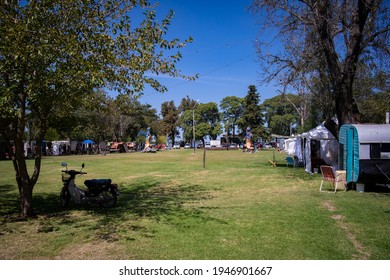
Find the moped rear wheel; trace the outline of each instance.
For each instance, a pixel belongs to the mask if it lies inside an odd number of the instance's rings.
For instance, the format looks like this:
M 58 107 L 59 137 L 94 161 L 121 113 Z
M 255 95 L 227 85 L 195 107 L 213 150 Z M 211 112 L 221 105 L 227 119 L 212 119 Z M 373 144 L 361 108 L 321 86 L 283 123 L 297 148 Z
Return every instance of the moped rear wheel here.
M 60 203 L 62 207 L 67 207 L 68 203 L 69 205 L 70 198 L 70 194 L 68 189 L 64 188 L 61 190 L 60 197 Z
M 117 202 L 117 197 L 116 193 L 108 191 L 104 191 L 100 194 L 100 198 L 102 199 L 99 203 L 100 206 L 104 208 L 110 208 L 115 206 Z

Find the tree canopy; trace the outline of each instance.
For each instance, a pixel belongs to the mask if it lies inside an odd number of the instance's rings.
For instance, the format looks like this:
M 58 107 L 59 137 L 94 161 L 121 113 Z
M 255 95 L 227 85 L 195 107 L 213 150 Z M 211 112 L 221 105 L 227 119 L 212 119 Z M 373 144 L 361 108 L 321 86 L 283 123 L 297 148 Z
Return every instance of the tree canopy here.
M 178 50 L 193 40 L 167 39 L 168 28 L 174 15 L 172 11 L 162 19 L 158 19 L 154 7 L 146 0 L 108 1 L 81 1 L 77 0 L 61 1 L 42 0 L 40 1 L 27 1 L 22 4 L 17 1 L 1 1 L 0 6 L 0 104 L 1 135 L 15 146 L 14 164 L 21 200 L 21 216 L 29 216 L 33 214 L 32 205 L 32 192 L 40 171 L 40 146 L 48 126 L 48 120 L 60 111 L 64 112 L 75 111 L 78 105 L 87 100 L 96 88 L 105 88 L 128 94 L 141 94 L 146 84 L 162 93 L 167 89 L 149 74 L 162 74 L 189 79 L 195 78 L 182 75 L 176 67 L 177 62 L 182 58 Z M 37 155 L 33 174 L 29 176 L 23 154 L 23 141 L 26 124 L 32 120 L 37 129 Z M 143 12 L 139 25 L 132 22 L 132 12 Z
M 263 116 L 260 105 L 260 96 L 257 91 L 256 86 L 250 85 L 248 89 L 248 93 L 244 98 L 243 104 L 244 109 L 243 114 L 239 121 L 238 120 L 238 125 L 243 132 L 249 127 L 253 136 L 254 141 L 257 141 L 257 139 L 261 138 L 265 139 L 268 138 L 267 132 L 264 126 L 264 121 Z
M 220 116 L 217 104 L 213 102 L 202 104 L 193 103 L 192 101 L 188 102 L 188 97 L 187 99 L 183 99 L 181 108 L 188 108 L 183 111 L 180 117 L 179 122 L 180 126 L 183 130 L 183 136 L 186 142 L 190 142 L 193 138 L 194 128 L 195 130 L 195 140 L 201 140 L 204 142 L 204 137 L 208 135 L 215 139 L 222 131 L 220 121 Z M 184 106 L 187 104 L 195 104 L 192 108 Z
M 173 101 L 169 101 L 171 102 L 163 102 L 161 105 L 162 125 L 162 129 L 165 134 L 169 136 L 172 142 L 172 144 L 174 144 L 176 135 L 177 135 L 178 129 L 177 130 L 179 119 L 179 111 L 177 107 L 175 105 Z
M 222 116 L 224 123 L 227 136 L 230 134 L 230 128 L 234 139 L 235 135 L 236 127 L 238 121 L 244 112 L 243 99 L 235 96 L 228 96 L 224 98 L 223 98 L 220 103 L 220 107 L 222 111 Z
M 264 112 L 264 116 L 269 129 L 271 133 L 281 135 L 291 135 L 290 134 L 293 125 L 295 127 L 300 125 L 299 120 L 299 115 L 293 106 L 298 106 L 299 100 L 299 96 L 291 94 L 285 95 L 278 95 L 272 98 L 267 99 L 263 102 L 261 106 Z
M 319 98 L 329 95 L 332 101 L 329 105 L 334 108 L 334 114 L 328 117 L 326 124 L 333 134 L 338 138 L 338 127 L 345 123 L 356 123 L 360 121 L 359 107 L 353 92 L 353 87 L 356 80 L 356 74 L 362 60 L 388 69 L 388 36 L 390 29 L 390 24 L 388 20 L 388 6 L 385 1 L 365 0 L 360 1 L 350 0 L 345 1 L 315 0 L 301 1 L 253 0 L 252 8 L 254 12 L 263 15 L 262 30 L 268 34 L 276 34 L 272 41 L 280 43 L 280 47 L 271 51 L 264 39 L 258 40 L 258 53 L 266 74 L 265 81 L 278 80 L 283 87 L 291 86 L 300 81 L 304 81 L 307 88 L 311 90 L 316 89 L 312 82 L 317 82 L 317 88 L 322 90 L 317 92 Z M 335 114 L 337 121 L 331 120 Z

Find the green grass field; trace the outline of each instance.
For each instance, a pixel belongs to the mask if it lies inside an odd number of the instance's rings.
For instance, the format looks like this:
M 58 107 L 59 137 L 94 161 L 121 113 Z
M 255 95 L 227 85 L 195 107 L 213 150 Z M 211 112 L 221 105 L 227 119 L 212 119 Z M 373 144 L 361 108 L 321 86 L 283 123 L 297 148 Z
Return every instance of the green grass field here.
M 0 161 L 0 259 L 186 259 L 190 260 L 225 259 L 295 259 L 299 260 L 348 259 L 390 259 L 390 193 L 360 192 L 352 191 L 332 193 L 319 193 L 320 175 L 307 175 L 302 168 L 286 168 L 285 155 L 270 150 L 249 154 L 238 151 L 206 151 L 206 169 L 202 164 L 203 150 L 198 150 L 194 155 L 192 150 L 172 150 L 150 154 L 138 153 L 80 156 L 44 157 L 40 178 L 34 190 L 34 208 L 38 216 L 27 220 L 18 219 L 18 194 L 11 161 Z M 108 209 L 70 205 L 65 210 L 59 206 L 59 193 L 62 185 L 61 178 L 61 161 L 66 161 L 70 168 L 78 168 L 85 163 L 88 174 L 78 178 L 78 186 L 82 185 L 85 179 L 100 178 L 110 178 L 119 185 L 121 194 L 116 208 Z M 279 167 L 271 167 L 268 161 L 275 157 Z

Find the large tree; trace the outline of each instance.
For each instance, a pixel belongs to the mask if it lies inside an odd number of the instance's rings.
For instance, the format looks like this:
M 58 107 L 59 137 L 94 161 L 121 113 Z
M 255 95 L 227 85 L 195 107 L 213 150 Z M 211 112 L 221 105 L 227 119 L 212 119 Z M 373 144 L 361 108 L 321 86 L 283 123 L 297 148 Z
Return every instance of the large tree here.
M 271 133 L 275 134 L 284 135 L 290 135 L 292 131 L 292 126 L 296 127 L 301 125 L 299 112 L 301 111 L 299 104 L 299 96 L 291 94 L 282 94 L 265 100 L 261 105 L 264 115 L 266 122 Z
M 198 113 L 200 117 L 199 124 L 204 124 L 203 126 L 209 128 L 202 133 L 202 134 L 197 136 L 197 140 L 199 138 L 203 140 L 203 137 L 209 135 L 214 139 L 216 139 L 218 135 L 222 132 L 220 121 L 221 121 L 220 115 L 217 104 L 213 102 L 209 102 L 209 103 L 200 104 L 196 111 Z
M 354 95 L 361 113 L 361 121 L 364 123 L 385 123 L 386 119 L 386 112 L 390 112 L 390 85 L 389 81 L 390 73 L 378 68 L 371 64 L 360 66 L 356 76 L 357 76 L 356 81 L 354 84 Z
M 195 128 L 195 140 L 200 140 L 204 143 L 204 137 L 208 135 L 215 139 L 221 132 L 220 116 L 217 104 L 213 102 L 203 104 L 199 104 L 188 109 L 183 112 L 180 117 L 179 120 L 180 127 L 183 129 L 183 136 L 186 141 L 190 142 L 193 137 L 193 133 Z
M 175 138 L 178 132 L 178 128 L 177 130 L 179 119 L 179 111 L 177 107 L 175 106 L 174 101 L 169 101 L 171 102 L 163 102 L 161 105 L 162 124 L 161 124 L 163 132 L 170 137 L 170 138 L 172 142 L 172 146 L 175 142 Z
M 237 123 L 239 127 L 242 131 L 246 131 L 249 127 L 253 135 L 253 140 L 256 141 L 260 138 L 264 139 L 268 137 L 264 124 L 263 114 L 261 110 L 260 104 L 260 96 L 257 91 L 256 86 L 250 84 L 248 92 L 244 99 L 243 106 L 244 104 L 244 111 L 242 116 Z
M 182 113 L 187 110 L 191 110 L 195 108 L 198 104 L 198 101 L 191 99 L 188 95 L 184 98 L 182 98 L 181 102 L 178 108 L 180 112 L 181 113 Z
M 263 61 L 268 74 L 268 78 L 278 78 L 284 86 L 292 82 L 305 81 L 310 88 L 310 79 L 315 76 L 326 91 L 321 91 L 320 94 L 330 94 L 334 103 L 338 123 L 331 120 L 329 115 L 326 123 L 328 127 L 337 138 L 338 134 L 338 127 L 345 123 L 358 123 L 360 115 L 353 91 L 353 87 L 359 62 L 363 57 L 377 64 L 385 63 L 386 70 L 389 53 L 388 46 L 388 37 L 390 26 L 388 19 L 388 6 L 385 1 L 377 0 L 346 0 L 342 1 L 320 0 L 293 1 L 283 0 L 253 0 L 252 8 L 256 12 L 264 12 L 265 19 L 263 23 L 264 30 L 269 34 L 274 31 L 279 40 L 270 39 L 280 43 L 284 47 L 281 52 L 271 51 L 265 47 L 264 40 L 259 40 L 258 50 L 260 59 Z M 380 55 L 385 55 L 381 59 Z
M 227 140 L 229 140 L 229 136 L 230 128 L 234 139 L 235 135 L 235 134 L 237 122 L 242 115 L 244 110 L 243 103 L 243 98 L 241 98 L 234 96 L 227 96 L 221 100 L 220 105 L 221 110 L 227 136 Z
M 161 93 L 167 89 L 149 75 L 161 73 L 172 76 L 184 76 L 174 67 L 182 56 L 176 49 L 183 47 L 191 38 L 183 42 L 178 39 L 166 40 L 167 32 L 173 15 L 172 11 L 160 20 L 148 0 L 103 1 L 75 0 L 59 1 L 45 0 L 17 1 L 9 0 L 0 2 L 0 109 L 1 135 L 6 138 L 9 145 L 14 145 L 16 151 L 12 156 L 20 198 L 21 215 L 25 217 L 33 215 L 32 199 L 33 189 L 39 177 L 41 162 L 41 143 L 47 129 L 47 120 L 54 117 L 59 108 L 66 108 L 72 112 L 81 101 L 88 101 L 88 96 L 94 89 L 103 87 L 128 94 L 141 93 L 146 83 Z M 34 120 L 39 132 L 36 136 L 37 144 L 37 154 L 34 167 L 30 176 L 24 157 L 23 144 L 26 123 L 30 120 Z M 143 9 L 143 15 L 136 15 L 138 25 L 132 21 L 130 16 L 134 14 L 136 6 Z
M 114 99 L 108 96 L 106 92 L 99 90 L 90 95 L 87 102 L 85 102 L 79 107 L 76 110 L 64 112 L 56 112 L 56 117 L 50 118 L 49 124 L 52 129 L 56 129 L 64 137 L 56 140 L 67 139 L 77 140 L 81 141 L 85 139 L 92 139 L 96 142 L 110 140 L 114 134 L 114 124 L 112 115 L 119 111 L 113 106 L 114 102 Z

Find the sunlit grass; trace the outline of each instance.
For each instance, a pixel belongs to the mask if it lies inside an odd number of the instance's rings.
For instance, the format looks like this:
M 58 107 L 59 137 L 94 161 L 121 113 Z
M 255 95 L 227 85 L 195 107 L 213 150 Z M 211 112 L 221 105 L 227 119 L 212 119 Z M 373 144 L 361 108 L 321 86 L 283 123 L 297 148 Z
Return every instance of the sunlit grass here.
M 12 162 L 0 161 L 0 215 L 0 259 L 7 259 L 390 259 L 390 198 L 388 193 L 358 193 L 354 191 L 331 193 L 319 193 L 320 175 L 307 175 L 302 169 L 285 168 L 285 155 L 272 150 L 249 154 L 238 151 L 206 151 L 206 168 L 203 168 L 203 150 L 172 150 L 152 154 L 140 153 L 55 157 L 44 157 L 40 179 L 34 190 L 34 208 L 38 217 L 26 220 L 18 220 L 17 190 L 12 169 Z M 101 178 L 110 178 L 119 185 L 121 192 L 118 205 L 115 209 L 103 209 L 71 205 L 66 210 L 59 208 L 58 199 L 61 186 L 61 161 L 67 161 L 69 168 L 78 168 L 85 162 L 87 175 L 78 178 L 77 183 L 82 186 L 84 179 Z M 275 158 L 279 167 L 271 167 L 267 160 Z

